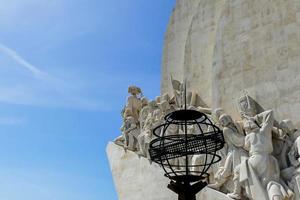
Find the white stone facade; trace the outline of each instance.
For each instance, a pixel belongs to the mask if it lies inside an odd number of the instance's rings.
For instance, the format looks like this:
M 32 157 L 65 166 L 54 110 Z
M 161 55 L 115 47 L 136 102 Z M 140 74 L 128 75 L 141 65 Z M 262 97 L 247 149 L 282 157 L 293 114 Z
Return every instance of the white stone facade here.
M 163 59 L 161 88 L 162 94 L 166 92 L 171 93 L 170 74 L 176 79 L 182 81 L 187 80 L 189 90 L 193 90 L 199 94 L 204 102 L 210 107 L 221 107 L 232 116 L 237 117 L 234 100 L 239 97 L 242 90 L 247 90 L 252 97 L 265 109 L 273 109 L 277 119 L 291 118 L 296 125 L 300 127 L 300 100 L 300 65 L 300 1 L 295 0 L 189 0 L 177 0 L 176 5 L 170 20 L 165 39 Z

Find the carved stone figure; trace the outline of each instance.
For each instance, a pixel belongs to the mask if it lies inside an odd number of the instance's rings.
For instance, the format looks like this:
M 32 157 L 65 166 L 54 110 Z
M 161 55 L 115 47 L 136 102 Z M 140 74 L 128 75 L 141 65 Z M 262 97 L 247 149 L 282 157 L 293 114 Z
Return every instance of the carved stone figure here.
M 153 113 L 153 117 L 152 115 L 153 119 L 153 126 L 155 127 L 159 125 L 160 125 L 160 123 L 162 119 L 162 111 L 158 108 L 154 110 Z
M 124 144 L 124 148 L 127 149 L 134 151 L 137 151 L 138 149 L 138 137 L 140 133 L 140 130 L 135 119 L 134 118 L 132 112 L 129 108 L 126 108 L 125 111 L 124 116 L 124 120 L 121 130 L 124 136 L 125 140 Z
M 135 146 L 130 145 L 133 143 L 134 145 L 136 141 L 132 135 L 137 135 L 139 130 L 139 114 L 142 108 L 146 103 L 147 105 L 147 101 L 146 99 L 142 100 L 141 99 L 140 95 L 142 95 L 142 92 L 140 88 L 136 86 L 129 86 L 128 89 L 128 93 L 132 94 L 127 98 L 126 106 L 123 109 L 121 114 L 123 119 L 123 124 L 121 128 L 122 135 L 118 137 L 114 140 L 115 143 L 122 146 L 125 148 L 127 148 L 131 149 Z M 130 131 L 125 131 L 130 124 L 132 124 L 132 128 L 136 126 L 137 129 L 132 129 L 134 130 L 131 134 L 127 133 Z M 136 148 L 135 148 L 132 150 L 136 150 Z M 133 141 L 130 140 L 133 138 Z
M 150 105 L 149 107 L 147 98 L 143 97 L 141 100 L 142 106 L 142 108 L 139 115 L 139 120 L 140 128 L 143 129 L 144 123 L 147 117 L 150 112 Z
M 242 155 L 244 158 L 248 154 L 243 148 L 245 140 L 245 137 L 242 132 L 241 134 L 238 129 L 235 125 L 232 119 L 229 115 L 225 114 L 222 114 L 219 119 L 220 122 L 223 127 L 223 132 L 227 146 L 227 154 L 225 158 L 225 162 L 223 166 L 220 167 L 220 168 L 215 175 L 216 180 L 217 180 L 215 184 L 211 184 L 210 187 L 212 187 L 216 189 L 219 189 L 228 179 L 232 174 L 233 176 L 234 169 L 241 163 L 241 159 Z
M 160 96 L 157 96 L 156 95 L 155 100 L 157 104 L 161 103 L 161 97 Z
M 249 96 L 246 94 L 245 94 L 241 96 L 238 101 L 238 108 L 242 118 L 243 119 L 247 120 L 248 118 L 253 117 L 257 114 L 257 110 L 256 107 L 255 102 L 251 100 Z
M 137 123 L 139 119 L 139 112 L 140 112 L 142 108 L 142 105 L 141 98 L 138 96 L 142 94 L 142 92 L 140 88 L 136 86 L 130 86 L 128 89 L 128 93 L 132 94 L 127 98 L 127 101 L 126 108 L 130 109 L 132 112 L 132 116 L 135 120 Z
M 244 127 L 247 134 L 245 140 L 245 147 L 249 152 L 250 157 L 244 160 L 236 169 L 234 180 L 234 192 L 227 195 L 235 199 L 241 199 L 241 184 L 245 188 L 247 196 L 250 198 L 255 199 L 261 198 L 262 199 L 268 199 L 266 188 L 269 182 L 274 180 L 275 182 L 279 180 L 279 170 L 277 162 L 271 155 L 273 150 L 272 141 L 272 135 L 271 133 L 273 125 L 273 111 L 267 111 L 248 119 L 244 121 L 245 123 Z
M 141 134 L 138 136 L 139 150 L 138 154 L 145 157 L 149 157 L 149 151 L 148 153 L 149 145 L 149 144 L 152 139 L 153 121 L 152 115 L 150 114 L 149 114 L 146 119 L 143 127 L 141 131 Z
M 265 111 L 257 114 L 256 103 L 247 94 L 242 96 L 238 102 L 239 110 L 242 121 L 236 122 L 220 108 L 214 109 L 203 107 L 196 105 L 195 100 L 197 94 L 189 93 L 191 98 L 187 103 L 188 109 L 193 109 L 207 114 L 218 126 L 222 127 L 226 143 L 225 147 L 218 154 L 223 158 L 219 165 L 215 165 L 208 172 L 210 176 L 211 187 L 218 190 L 227 191 L 232 191 L 226 195 L 234 199 L 240 199 L 245 196 L 252 200 L 296 200 L 300 199 L 300 139 L 300 134 L 294 126 L 291 120 L 283 120 L 274 127 L 274 118 L 272 110 Z M 183 104 L 183 84 L 176 80 L 172 80 L 174 97 L 170 98 L 168 94 L 161 95 L 149 102 L 142 94 L 141 89 L 135 86 L 130 86 L 128 91 L 131 95 L 127 99 L 126 105 L 122 112 L 123 124 L 121 128 L 122 134 L 115 141 L 115 143 L 144 157 L 149 158 L 149 144 L 153 138 L 154 140 L 153 129 L 164 122 L 164 117 L 171 112 L 181 108 Z M 206 158 L 201 155 L 187 157 L 192 164 L 200 168 Z M 172 135 L 183 134 L 183 130 L 176 126 L 169 125 L 166 135 Z M 184 166 L 185 160 L 176 158 L 169 161 L 174 165 Z M 188 134 L 197 134 L 200 127 L 188 126 Z M 201 129 L 205 130 L 209 127 L 201 126 Z M 199 169 L 192 169 L 198 172 Z
M 245 190 L 246 195 L 251 199 L 259 199 L 263 200 L 272 199 L 279 199 L 289 198 L 284 187 L 279 183 L 280 179 L 280 173 L 277 160 L 271 155 L 273 151 L 272 137 L 272 133 L 274 118 L 272 110 L 265 111 L 259 114 L 255 115 L 256 110 L 253 102 L 245 95 L 239 100 L 240 112 L 243 120 L 243 124 L 246 134 L 244 148 L 249 151 L 249 158 L 243 159 L 240 165 L 237 166 L 235 170 L 234 181 L 234 189 L 233 193 L 229 193 L 228 196 L 235 199 L 241 199 L 241 185 Z
M 297 137 L 294 142 L 288 154 L 288 159 L 291 166 L 283 170 L 282 171 L 282 176 L 286 182 L 287 182 L 289 187 L 294 191 L 295 197 L 294 195 L 294 200 L 300 199 L 300 137 Z
M 173 92 L 173 97 L 170 99 L 175 102 L 175 106 L 176 105 L 180 108 L 183 104 L 184 103 L 182 97 L 183 99 L 183 94 L 184 90 L 183 85 L 180 81 L 173 79 L 172 75 L 171 77 L 171 81 Z
M 120 130 L 122 133 L 121 135 L 116 138 L 115 137 L 114 143 L 116 144 L 124 147 L 125 141 L 125 135 L 124 135 L 122 130 L 124 125 L 125 118 L 124 116 L 126 107 L 124 107 L 121 112 L 122 120 L 122 125 L 120 129 Z
M 150 101 L 147 106 L 147 111 L 148 115 L 146 117 L 145 122 L 143 122 L 143 125 L 141 129 L 141 134 L 138 136 L 139 150 L 138 154 L 142 156 L 149 157 L 148 148 L 149 150 L 149 144 L 151 141 L 153 137 L 153 132 L 152 134 L 153 128 L 154 128 L 158 125 L 161 117 L 161 111 L 158 106 L 156 102 L 157 101 Z
M 214 109 L 187 104 L 188 108 L 200 111 L 206 113 L 215 124 L 223 128 L 224 137 L 227 144 L 218 154 L 224 159 L 219 165 L 213 166 L 208 172 L 210 175 L 210 180 L 215 182 L 209 186 L 215 189 L 220 190 L 223 185 L 222 191 L 232 191 L 226 195 L 234 199 L 240 199 L 244 196 L 252 200 L 296 200 L 300 199 L 300 140 L 300 134 L 289 119 L 283 120 L 274 127 L 274 118 L 272 110 L 265 111 L 257 114 L 256 104 L 248 95 L 244 95 L 239 100 L 239 110 L 242 120 L 241 122 L 236 122 L 220 108 Z M 149 144 L 154 137 L 153 133 L 153 129 L 164 122 L 164 116 L 182 106 L 183 100 L 182 85 L 179 81 L 173 80 L 174 90 L 174 98 L 170 99 L 168 94 L 156 97 L 155 100 L 149 102 L 145 97 L 141 97 L 141 89 L 135 86 L 131 86 L 128 90 L 131 95 L 127 99 L 126 105 L 122 112 L 123 122 L 121 129 L 122 135 L 115 139 L 115 143 L 142 156 L 149 158 Z M 202 155 L 188 157 L 191 163 L 200 167 L 209 156 L 206 158 Z M 179 127 L 170 125 L 165 135 L 172 135 L 181 134 L 184 132 Z M 176 158 L 169 161 L 173 164 L 177 164 L 179 168 L 185 164 L 185 158 L 180 159 Z M 188 134 L 197 134 L 199 127 L 192 126 L 188 126 Z M 191 94 L 191 98 L 194 102 L 195 95 Z M 209 128 L 202 126 L 203 130 Z M 200 169 L 192 169 L 196 172 Z
M 295 128 L 291 120 L 289 119 L 285 119 L 280 122 L 279 127 L 280 128 L 274 128 L 273 131 L 273 139 L 273 143 L 276 148 L 274 148 L 273 155 L 277 158 L 281 170 L 285 169 L 291 165 L 288 161 L 287 156 L 294 142 L 297 138 L 299 136 L 299 132 Z
M 166 116 L 165 115 L 169 114 L 172 110 L 168 101 L 164 100 L 163 99 L 159 105 L 159 107 L 161 111 L 161 120 L 164 120 L 162 119 Z
M 166 101 L 170 103 L 170 97 L 168 93 L 166 93 L 162 95 L 161 98 L 162 101 Z

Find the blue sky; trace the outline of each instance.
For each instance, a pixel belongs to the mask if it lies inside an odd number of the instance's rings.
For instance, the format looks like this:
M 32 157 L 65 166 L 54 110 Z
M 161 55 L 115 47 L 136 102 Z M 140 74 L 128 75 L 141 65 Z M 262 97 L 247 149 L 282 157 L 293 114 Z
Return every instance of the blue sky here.
M 106 143 L 120 134 L 119 129 L 121 122 L 120 111 L 125 103 L 128 85 L 135 84 L 142 87 L 145 95 L 152 99 L 159 94 L 161 57 L 162 52 L 163 38 L 175 0 L 159 0 L 153 1 L 137 0 L 0 0 L 0 192 L 0 200 L 113 200 L 117 199 L 105 152 Z

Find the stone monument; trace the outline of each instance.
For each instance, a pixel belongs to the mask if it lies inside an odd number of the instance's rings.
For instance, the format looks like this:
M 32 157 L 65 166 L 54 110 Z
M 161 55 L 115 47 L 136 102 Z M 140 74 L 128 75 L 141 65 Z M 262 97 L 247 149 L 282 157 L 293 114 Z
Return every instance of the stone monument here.
M 217 153 L 224 159 L 210 170 L 209 186 L 198 194 L 197 199 L 222 200 L 226 199 L 261 200 L 300 200 L 300 139 L 297 129 L 300 125 L 300 56 L 300 1 L 292 0 L 177 0 L 165 37 L 162 68 L 161 96 L 150 101 L 143 97 L 141 89 L 135 86 L 129 87 L 129 97 L 122 113 L 123 123 L 121 130 L 122 135 L 108 145 L 107 152 L 118 195 L 120 200 L 167 200 L 176 199 L 176 195 L 166 188 L 168 182 L 159 166 L 150 162 L 148 151 L 150 141 L 154 138 L 153 129 L 164 120 L 163 116 L 182 107 L 182 84 L 186 81 L 188 104 L 189 108 L 206 113 L 223 131 L 227 147 Z M 170 134 L 180 134 L 181 130 L 176 127 L 169 127 Z M 201 163 L 201 157 L 191 161 Z M 192 126 L 189 131 L 195 131 Z

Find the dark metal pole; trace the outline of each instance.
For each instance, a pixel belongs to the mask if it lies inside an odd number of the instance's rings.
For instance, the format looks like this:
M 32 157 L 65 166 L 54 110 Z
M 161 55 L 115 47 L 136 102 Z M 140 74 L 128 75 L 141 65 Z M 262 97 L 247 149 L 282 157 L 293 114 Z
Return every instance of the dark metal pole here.
M 177 182 L 171 181 L 169 185 L 168 186 L 169 189 L 178 194 L 178 200 L 196 200 L 196 194 L 204 188 L 207 184 L 206 182 L 202 181 L 200 181 L 192 185 L 189 183 L 187 184 L 183 182 Z

